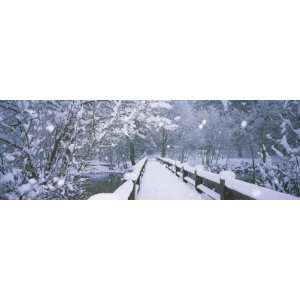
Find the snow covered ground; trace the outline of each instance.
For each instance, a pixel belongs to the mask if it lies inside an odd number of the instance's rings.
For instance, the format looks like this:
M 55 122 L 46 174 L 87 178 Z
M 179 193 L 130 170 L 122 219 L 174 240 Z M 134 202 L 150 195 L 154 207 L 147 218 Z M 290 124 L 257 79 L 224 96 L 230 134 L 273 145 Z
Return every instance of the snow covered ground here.
M 179 200 L 183 199 L 194 200 L 202 200 L 201 194 L 194 190 L 193 186 L 183 182 L 182 179 L 176 176 L 168 170 L 160 163 L 154 160 L 149 160 L 146 166 L 146 170 L 144 176 L 142 180 L 141 188 L 137 196 L 137 200 Z
M 83 174 L 87 174 L 110 173 L 122 173 L 126 171 L 122 168 L 117 168 L 115 165 L 112 169 L 109 167 L 107 162 L 102 162 L 96 159 L 94 160 L 89 160 L 86 166 L 82 171 L 81 173 Z

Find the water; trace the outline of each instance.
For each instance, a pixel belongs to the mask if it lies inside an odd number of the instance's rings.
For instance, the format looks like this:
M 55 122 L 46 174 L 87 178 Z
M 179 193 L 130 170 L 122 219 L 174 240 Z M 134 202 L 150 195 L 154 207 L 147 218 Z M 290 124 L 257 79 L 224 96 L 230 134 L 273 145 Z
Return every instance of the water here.
M 76 180 L 81 187 L 82 192 L 75 198 L 79 199 L 87 199 L 93 195 L 100 193 L 111 193 L 115 191 L 123 182 L 122 178 L 124 174 L 120 173 L 116 173 L 102 172 L 101 173 L 97 173 L 92 175 L 86 175 L 76 178 Z

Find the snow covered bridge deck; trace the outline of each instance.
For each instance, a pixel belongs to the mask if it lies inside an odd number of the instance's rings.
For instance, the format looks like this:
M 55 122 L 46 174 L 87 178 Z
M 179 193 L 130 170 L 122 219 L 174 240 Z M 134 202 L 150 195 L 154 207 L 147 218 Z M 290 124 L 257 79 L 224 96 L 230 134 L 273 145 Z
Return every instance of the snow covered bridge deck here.
M 217 174 L 206 171 L 200 168 L 194 168 L 169 159 L 164 158 L 150 159 L 144 158 L 136 164 L 132 172 L 128 173 L 124 177 L 126 181 L 113 193 L 103 193 L 92 196 L 89 200 L 175 200 L 179 199 L 196 200 L 213 199 L 218 200 L 222 199 L 227 200 L 243 199 L 264 200 L 273 199 L 294 200 L 299 199 L 292 195 L 282 193 L 235 179 L 235 175 L 231 172 L 227 171 Z
M 175 176 L 160 163 L 155 160 L 149 160 L 146 167 L 146 171 L 142 181 L 141 187 L 139 192 L 137 195 L 137 200 L 160 200 L 158 199 L 174 200 L 185 199 L 198 200 L 202 199 L 201 194 L 195 190 L 193 186 L 185 184 L 179 177 Z

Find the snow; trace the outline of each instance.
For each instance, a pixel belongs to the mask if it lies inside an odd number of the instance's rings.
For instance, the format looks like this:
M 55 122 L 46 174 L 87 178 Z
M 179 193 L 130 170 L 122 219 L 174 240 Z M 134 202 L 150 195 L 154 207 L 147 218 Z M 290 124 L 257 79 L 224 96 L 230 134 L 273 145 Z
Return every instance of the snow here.
M 228 109 L 228 104 L 229 104 L 228 100 L 222 100 L 222 104 L 224 108 L 224 111 L 227 111 Z
M 215 200 L 220 200 L 220 194 L 216 192 L 211 189 L 210 189 L 204 185 L 201 184 L 197 186 L 197 188 L 206 194 L 210 197 Z
M 293 129 L 294 133 L 299 136 L 300 136 L 300 128 L 296 129 Z
M 87 161 L 87 165 L 85 167 L 81 172 L 83 174 L 92 174 L 105 172 L 106 173 L 114 172 L 118 171 L 116 168 L 110 169 L 106 162 L 103 162 L 96 159 L 92 160 Z
M 145 162 L 147 159 L 148 158 L 144 158 L 141 160 L 134 166 L 133 171 L 125 174 L 124 177 L 125 180 L 132 180 L 136 181 L 138 178 L 140 174 L 142 168 L 145 163 Z
M 292 150 L 289 144 L 288 144 L 286 135 L 284 135 L 281 140 L 280 142 L 282 146 L 286 149 L 287 152 L 292 152 Z
M 133 182 L 131 181 L 127 181 L 118 188 L 114 193 L 117 199 L 122 200 L 127 200 L 133 188 Z
M 223 171 L 219 173 L 221 179 L 226 179 L 224 180 L 229 179 L 234 179 L 236 177 L 235 173 L 234 173 L 231 171 Z
M 97 194 L 89 198 L 88 200 L 120 200 L 122 199 L 117 199 L 116 195 L 113 193 L 100 193 L 102 194 Z
M 70 144 L 68 148 L 71 152 L 73 152 L 75 148 L 75 145 L 74 144 Z
M 15 159 L 15 157 L 11 154 L 9 153 L 5 155 L 6 160 L 10 162 L 14 161 Z
M 185 183 L 173 173 L 167 169 L 163 167 L 163 165 L 157 161 L 153 160 L 149 160 L 146 166 L 146 170 L 142 180 L 141 188 L 137 196 L 137 200 L 178 200 L 182 199 L 195 200 L 201 200 L 201 194 L 196 191 L 192 186 Z
M 27 184 L 24 184 L 19 187 L 18 188 L 19 193 L 22 195 L 32 190 L 32 185 L 29 183 L 25 183 Z
M 65 184 L 65 180 L 63 179 L 59 179 L 57 182 L 57 186 L 60 187 L 61 187 Z
M 209 180 L 216 183 L 220 183 L 220 175 L 218 174 L 213 173 L 208 171 L 204 171 L 203 169 L 198 167 L 197 169 L 196 167 L 197 174 L 201 177 Z
M 221 178 L 225 180 L 225 185 L 229 188 L 247 196 L 259 200 L 282 199 L 290 200 L 294 200 L 298 198 L 297 197 L 283 193 L 278 192 L 267 188 L 262 187 L 239 180 L 235 179 L 235 174 L 231 171 L 223 171 L 218 174 L 205 171 L 201 165 L 193 168 L 189 166 L 186 163 L 181 165 L 187 170 L 193 173 L 193 170 L 196 170 L 198 175 L 203 178 L 207 179 L 216 183 L 220 183 Z M 174 164 L 176 162 L 169 159 L 161 158 L 163 160 L 170 163 Z M 205 186 L 201 185 L 201 190 L 205 189 Z M 147 175 L 147 171 L 146 173 L 145 177 Z
M 53 132 L 55 128 L 54 125 L 50 124 L 46 127 L 46 130 L 51 133 Z
M 294 200 L 299 199 L 295 196 L 294 196 L 279 192 L 262 187 L 235 179 L 231 179 L 227 178 L 225 182 L 227 187 L 255 199 L 260 200 Z
M 151 102 L 150 106 L 153 108 L 161 108 L 168 109 L 168 110 L 172 108 L 172 107 L 169 103 L 161 101 L 157 102 Z
M 123 184 L 113 193 L 105 193 L 97 194 L 89 198 L 89 200 L 128 200 L 128 198 L 133 188 L 133 183 L 132 181 L 128 181 Z
M 28 182 L 28 183 L 22 185 L 17 188 L 18 192 L 22 195 L 23 195 L 29 192 L 33 191 L 34 187 L 35 189 L 35 185 L 37 182 L 38 181 L 34 179 L 30 179 Z
M 0 183 L 4 183 L 2 184 L 10 182 L 14 182 L 14 177 L 12 173 L 8 173 L 0 177 Z
M 241 127 L 244 128 L 246 127 L 248 123 L 246 122 L 248 121 L 243 120 L 241 123 Z
M 145 163 L 147 159 L 147 157 L 145 157 L 136 164 L 131 172 L 124 175 L 124 180 L 128 180 L 120 186 L 114 193 L 105 193 L 97 194 L 89 198 L 89 200 L 128 200 L 129 196 L 131 193 L 133 189 L 133 181 L 137 180 Z
M 195 172 L 195 168 L 194 168 L 190 166 L 186 163 L 183 163 L 182 166 L 184 169 L 185 170 L 191 173 L 194 173 Z
M 201 131 L 207 123 L 207 121 L 205 118 L 204 121 L 203 119 L 201 123 L 198 127 Z
M 36 180 L 32 178 L 32 179 L 29 180 L 29 182 L 32 186 L 33 185 L 38 182 L 36 181 L 38 180 Z

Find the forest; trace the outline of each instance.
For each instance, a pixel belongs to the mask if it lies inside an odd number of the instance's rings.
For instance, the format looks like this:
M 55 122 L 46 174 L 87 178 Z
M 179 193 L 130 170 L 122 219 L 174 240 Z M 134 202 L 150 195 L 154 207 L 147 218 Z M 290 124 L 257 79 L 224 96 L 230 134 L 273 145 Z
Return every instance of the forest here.
M 0 104 L 0 199 L 87 199 L 86 182 L 97 175 L 102 180 L 95 180 L 105 190 L 109 184 L 116 188 L 121 182 L 122 175 L 144 157 L 164 157 L 188 163 L 193 166 L 200 165 L 207 170 L 217 173 L 223 170 L 231 170 L 239 179 L 278 191 L 294 195 L 300 197 L 300 101 L 294 100 L 267 101 L 251 100 L 241 100 L 157 101 L 117 100 L 57 101 L 2 100 Z M 117 173 L 120 177 L 111 177 Z M 105 181 L 108 175 L 110 182 Z

